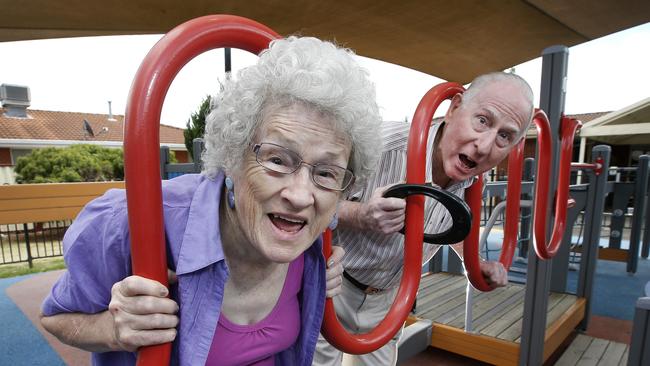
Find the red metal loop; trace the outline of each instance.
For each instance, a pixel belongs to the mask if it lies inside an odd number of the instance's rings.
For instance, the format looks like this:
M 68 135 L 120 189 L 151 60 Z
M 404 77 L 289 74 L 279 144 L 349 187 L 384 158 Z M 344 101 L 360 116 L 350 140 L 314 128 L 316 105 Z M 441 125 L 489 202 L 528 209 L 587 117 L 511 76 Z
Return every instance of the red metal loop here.
M 536 114 L 535 121 L 538 130 L 539 162 L 537 174 L 537 183 L 535 189 L 534 218 L 534 246 L 539 259 L 549 259 L 555 256 L 561 243 L 567 219 L 569 182 L 574 138 L 577 130 L 581 127 L 581 123 L 575 119 L 562 117 L 561 124 L 559 174 L 557 188 L 557 197 L 555 203 L 555 218 L 551 237 L 548 243 L 546 237 L 547 221 L 547 212 L 549 192 L 551 146 L 551 134 L 549 120 L 542 111 Z
M 523 139 L 511 152 L 508 158 L 508 176 L 505 224 L 503 244 L 499 260 L 507 270 L 510 268 L 517 244 L 520 208 L 521 185 L 523 165 L 523 154 L 525 142 Z M 463 243 L 463 259 L 468 279 L 474 288 L 484 292 L 488 292 L 494 289 L 484 279 L 480 269 L 479 242 L 479 236 L 483 183 L 483 178 L 479 175 L 479 179 L 466 190 L 465 199 L 469 206 L 473 215 L 472 230 Z
M 424 196 L 409 196 L 406 200 L 406 215 L 404 261 L 404 267 L 399 289 L 394 302 L 384 319 L 370 332 L 363 334 L 349 334 L 337 320 L 331 298 L 327 299 L 326 303 L 322 334 L 328 341 L 339 349 L 350 354 L 363 354 L 371 352 L 385 345 L 398 331 L 406 319 L 414 303 L 419 284 L 422 264 L 422 243 L 424 232 Z M 430 125 L 435 111 L 442 102 L 464 91 L 462 85 L 455 83 L 447 82 L 438 85 L 429 90 L 420 102 L 416 110 L 411 126 L 407 150 L 408 161 L 406 183 L 413 184 L 421 184 L 425 183 L 426 151 L 427 141 Z M 324 238 L 324 253 L 327 259 L 330 255 L 325 249 L 331 245 L 331 235 L 325 233 Z
M 227 15 L 211 15 L 194 19 L 179 25 L 164 36 L 149 52 L 140 66 L 132 83 L 125 115 L 124 153 L 128 211 L 131 245 L 133 273 L 167 285 L 167 265 L 163 225 L 162 194 L 159 166 L 159 121 L 165 96 L 174 78 L 184 65 L 198 55 L 208 50 L 223 47 L 240 48 L 256 54 L 268 47 L 270 41 L 279 37 L 273 30 L 249 19 Z M 137 365 L 163 365 L 169 363 L 171 343 L 140 348 Z

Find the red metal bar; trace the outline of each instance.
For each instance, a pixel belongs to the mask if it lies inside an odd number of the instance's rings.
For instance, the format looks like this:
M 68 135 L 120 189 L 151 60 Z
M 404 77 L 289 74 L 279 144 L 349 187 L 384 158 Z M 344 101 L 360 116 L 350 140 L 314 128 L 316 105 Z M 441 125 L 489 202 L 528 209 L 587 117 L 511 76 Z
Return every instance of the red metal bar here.
M 523 139 L 511 152 L 508 158 L 508 175 L 506 213 L 503 244 L 499 260 L 507 270 L 510 268 L 517 244 L 520 208 L 521 185 L 523 165 L 523 153 L 525 142 Z M 463 258 L 468 278 L 474 288 L 484 292 L 494 290 L 484 279 L 480 269 L 479 242 L 479 233 L 482 201 L 483 179 L 481 175 L 477 181 L 465 191 L 465 199 L 472 212 L 472 230 L 463 243 Z
M 463 242 L 463 260 L 468 278 L 473 287 L 481 291 L 487 292 L 492 290 L 483 277 L 480 268 L 479 241 L 479 232 L 481 220 L 482 193 L 483 185 L 483 176 L 479 175 L 477 181 L 465 190 L 465 200 L 472 212 L 472 228 L 469 234 Z
M 538 155 L 540 160 L 535 191 L 534 218 L 534 241 L 536 254 L 542 259 L 549 259 L 555 256 L 561 243 L 567 217 L 569 183 L 574 136 L 577 130 L 581 127 L 581 123 L 575 119 L 563 117 L 561 121 L 560 152 L 559 173 L 555 205 L 555 219 L 550 240 L 547 244 L 546 232 L 547 226 L 547 208 L 549 196 L 550 158 L 551 154 L 550 139 L 550 125 L 546 116 L 542 113 L 539 117 L 536 116 L 535 121 L 538 131 L 538 141 L 540 148 Z
M 133 270 L 134 274 L 155 280 L 167 286 L 167 268 L 163 219 L 161 179 L 159 168 L 159 121 L 165 96 L 174 78 L 184 65 L 199 54 L 211 49 L 223 47 L 239 48 L 255 53 L 267 48 L 270 41 L 279 37 L 273 30 L 249 19 L 227 15 L 210 15 L 191 20 L 178 26 L 165 35 L 149 52 L 140 66 L 132 83 L 125 115 L 125 135 L 124 140 L 125 172 Z M 171 343 L 140 348 L 137 365 L 168 365 L 171 349 Z
M 600 158 L 596 158 L 601 160 L 601 162 L 596 161 L 595 163 L 584 163 L 572 162 L 571 165 L 571 170 L 581 170 L 579 169 L 588 170 L 594 170 L 595 174 L 598 175 L 602 172 L 602 158 L 598 157 Z
M 414 303 L 419 284 L 422 264 L 422 242 L 424 234 L 424 198 L 420 196 L 409 196 L 406 200 L 406 211 L 404 267 L 399 289 L 394 302 L 384 319 L 370 332 L 363 334 L 350 334 L 345 330 L 336 317 L 331 299 L 327 299 L 322 330 L 323 336 L 332 344 L 344 352 L 352 354 L 362 354 L 371 352 L 386 344 L 398 331 L 406 319 Z M 465 90 L 457 83 L 446 82 L 438 85 L 429 90 L 422 99 L 417 108 L 411 126 L 407 150 L 408 161 L 406 183 L 425 184 L 426 150 L 429 128 L 435 111 L 442 102 Z M 324 238 L 324 252 L 327 259 L 329 255 L 325 249 L 331 245 L 331 235 L 325 233 Z

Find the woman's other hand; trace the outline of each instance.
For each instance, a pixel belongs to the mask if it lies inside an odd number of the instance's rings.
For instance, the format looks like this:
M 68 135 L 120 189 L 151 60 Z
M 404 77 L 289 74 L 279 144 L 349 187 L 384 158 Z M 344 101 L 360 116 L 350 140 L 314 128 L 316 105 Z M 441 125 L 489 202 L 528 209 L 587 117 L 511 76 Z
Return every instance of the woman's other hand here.
M 342 259 L 345 253 L 344 249 L 339 246 L 332 246 L 332 253 L 327 262 L 326 279 L 326 293 L 327 297 L 333 297 L 340 293 L 341 289 L 343 269 Z
M 174 340 L 177 332 L 175 328 L 178 323 L 177 313 L 179 308 L 175 301 L 167 298 L 168 289 L 159 282 L 137 276 L 131 276 L 113 285 L 109 310 L 113 318 L 114 337 L 118 348 L 133 352 L 140 347 L 170 342 Z

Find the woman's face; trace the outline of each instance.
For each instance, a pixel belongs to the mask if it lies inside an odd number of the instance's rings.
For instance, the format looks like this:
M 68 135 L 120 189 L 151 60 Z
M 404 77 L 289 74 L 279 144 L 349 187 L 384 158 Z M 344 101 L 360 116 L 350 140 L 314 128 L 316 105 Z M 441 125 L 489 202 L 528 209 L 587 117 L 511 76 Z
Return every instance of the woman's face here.
M 241 170 L 233 174 L 236 205 L 235 210 L 240 232 L 251 246 L 253 251 L 247 254 L 255 256 L 254 251 L 261 255 L 260 259 L 280 263 L 290 262 L 309 247 L 320 234 L 324 231 L 334 215 L 341 193 L 324 189 L 314 184 L 311 177 L 311 167 L 303 163 L 293 174 L 281 174 L 266 169 L 257 163 L 255 153 L 252 148 L 245 153 Z M 344 136 L 333 132 L 333 120 L 331 116 L 323 115 L 299 103 L 288 107 L 269 107 L 253 140 L 253 144 L 272 143 L 287 148 L 301 157 L 304 162 L 311 164 L 331 164 L 346 168 L 351 150 L 351 144 Z

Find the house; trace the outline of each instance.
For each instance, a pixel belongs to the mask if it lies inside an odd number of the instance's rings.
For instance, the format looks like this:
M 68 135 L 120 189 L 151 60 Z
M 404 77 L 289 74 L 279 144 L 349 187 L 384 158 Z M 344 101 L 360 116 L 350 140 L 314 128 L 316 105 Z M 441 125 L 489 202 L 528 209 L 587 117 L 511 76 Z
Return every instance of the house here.
M 582 122 L 582 128 L 577 132 L 574 144 L 572 161 L 577 162 L 589 161 L 592 148 L 597 145 L 608 145 L 611 149 L 611 157 L 610 166 L 631 167 L 638 165 L 639 156 L 650 154 L 650 98 L 645 99 L 616 111 L 587 113 L 567 115 L 567 117 L 576 119 Z M 524 150 L 524 157 L 535 157 L 537 132 L 533 123 L 525 136 L 527 141 Z M 499 177 L 507 176 L 507 159 L 495 167 L 495 174 Z
M 638 165 L 639 156 L 650 154 L 650 98 L 646 98 L 624 108 L 602 115 L 585 122 L 580 132 L 581 144 L 586 146 L 586 151 L 590 150 L 591 145 L 600 144 L 610 145 L 612 149 L 611 166 L 633 166 Z
M 112 115 L 109 101 L 109 114 L 100 114 L 38 110 L 30 109 L 29 88 L 21 86 L 1 84 L 0 92 L 0 184 L 13 184 L 15 181 L 13 169 L 18 158 L 28 154 L 34 149 L 49 147 L 64 147 L 76 144 L 92 144 L 107 147 L 121 148 L 123 144 L 124 115 Z M 174 152 L 178 162 L 186 162 L 190 161 L 184 142 L 183 129 L 164 125 L 160 125 L 160 140 L 161 146 L 167 146 Z

